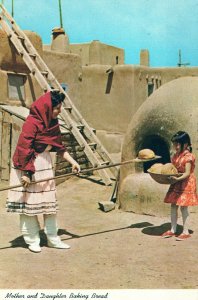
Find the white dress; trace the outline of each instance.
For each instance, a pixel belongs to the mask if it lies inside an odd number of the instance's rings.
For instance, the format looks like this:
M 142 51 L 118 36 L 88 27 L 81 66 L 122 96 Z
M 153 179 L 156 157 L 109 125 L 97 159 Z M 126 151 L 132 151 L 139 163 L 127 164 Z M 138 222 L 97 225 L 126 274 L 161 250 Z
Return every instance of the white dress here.
M 56 196 L 56 189 L 54 180 L 51 180 L 29 185 L 27 188 L 23 187 L 16 188 L 9 190 L 8 194 L 8 198 L 6 203 L 7 211 L 21 214 L 25 214 L 31 216 L 42 214 L 56 214 L 58 208 Z M 34 163 L 35 167 L 35 172 L 32 177 L 32 181 L 36 181 L 47 178 L 50 178 L 54 176 L 52 166 L 52 160 L 49 151 L 45 151 L 37 156 Z M 20 180 L 23 175 L 23 171 L 16 169 L 12 166 L 10 177 L 10 186 L 21 184 Z

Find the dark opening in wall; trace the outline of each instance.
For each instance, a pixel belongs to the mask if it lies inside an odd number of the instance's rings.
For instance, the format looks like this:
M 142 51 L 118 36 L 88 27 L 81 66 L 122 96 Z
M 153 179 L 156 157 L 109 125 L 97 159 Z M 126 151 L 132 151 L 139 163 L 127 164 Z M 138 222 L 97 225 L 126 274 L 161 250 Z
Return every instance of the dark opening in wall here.
M 148 83 L 148 96 L 149 96 L 153 93 L 154 89 L 154 83 L 150 82 L 152 83 Z
M 170 157 L 169 146 L 165 140 L 161 137 L 157 135 L 151 135 L 146 137 L 145 137 L 143 142 L 139 150 L 144 149 L 150 149 L 154 151 L 154 152 L 157 156 L 161 156 L 163 158 L 157 159 L 159 160 L 149 162 L 145 162 L 143 165 L 143 168 L 144 172 L 148 172 L 147 171 L 153 164 L 157 163 L 161 163 L 165 164 L 169 162 L 170 162 Z
M 23 103 L 25 100 L 25 88 L 24 86 L 27 79 L 28 78 L 24 75 L 18 74 L 8 73 L 8 95 L 9 99 L 14 100 L 19 100 Z

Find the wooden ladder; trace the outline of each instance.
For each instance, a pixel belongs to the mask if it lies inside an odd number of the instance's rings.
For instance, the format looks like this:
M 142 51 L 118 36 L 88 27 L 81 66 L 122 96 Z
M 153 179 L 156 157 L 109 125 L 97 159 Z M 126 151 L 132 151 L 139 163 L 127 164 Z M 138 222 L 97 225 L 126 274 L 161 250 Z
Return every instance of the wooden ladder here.
M 1 11 L 0 16 L 0 23 L 2 28 L 6 33 L 9 39 L 15 47 L 18 53 L 22 58 L 32 74 L 36 79 L 44 92 L 50 91 L 52 88 L 56 89 L 65 94 L 66 95 L 61 113 L 61 117 L 81 147 L 83 148 L 86 155 L 93 167 L 98 167 L 107 165 L 113 163 L 107 151 L 103 146 L 93 131 L 86 122 L 72 102 L 68 95 L 57 80 L 38 53 L 24 32 L 19 27 L 11 16 L 4 7 L 4 6 L 0 4 Z M 105 170 L 99 170 L 98 173 L 100 177 L 107 186 L 112 184 L 111 176 L 116 177 L 118 170 L 114 167 L 107 171 Z

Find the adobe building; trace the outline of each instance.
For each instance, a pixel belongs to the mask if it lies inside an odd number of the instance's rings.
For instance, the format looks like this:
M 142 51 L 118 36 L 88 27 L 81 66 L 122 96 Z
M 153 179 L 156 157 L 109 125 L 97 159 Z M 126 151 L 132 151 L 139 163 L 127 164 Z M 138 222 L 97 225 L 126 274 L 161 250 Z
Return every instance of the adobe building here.
M 56 43 L 58 38 L 60 43 L 59 56 L 65 51 L 71 55 L 76 55 L 79 59 L 78 80 L 75 85 L 67 81 L 69 87 L 68 91 L 73 101 L 90 126 L 96 129 L 99 137 L 106 147 L 109 152 L 119 152 L 120 150 L 124 135 L 132 117 L 147 98 L 150 95 L 161 86 L 172 80 L 185 76 L 198 76 L 198 67 L 172 67 L 154 68 L 150 67 L 149 58 L 149 51 L 145 49 L 140 51 L 140 65 L 124 65 L 124 50 L 119 48 L 104 44 L 97 40 L 83 44 L 69 44 L 69 39 L 66 33 L 60 35 L 56 35 Z M 54 73 L 58 74 L 56 70 L 57 66 L 56 61 L 48 58 L 51 56 L 56 56 L 55 51 L 53 51 L 55 39 L 53 34 L 52 45 L 44 45 L 44 56 L 45 60 Z M 66 39 L 67 49 L 62 47 L 63 44 L 62 39 Z M 78 95 L 74 95 L 77 91 L 73 90 L 78 88 Z
M 185 76 L 198 76 L 198 67 L 152 68 L 149 65 L 149 53 L 147 49 L 140 52 L 140 65 L 124 65 L 124 50 L 119 48 L 104 44 L 97 40 L 84 44 L 70 44 L 68 36 L 62 28 L 55 28 L 52 32 L 52 41 L 51 45 L 43 45 L 42 41 L 39 35 L 34 32 L 26 31 L 25 32 L 39 53 L 60 83 L 64 84 L 67 88 L 67 93 L 80 112 L 91 127 L 95 128 L 98 136 L 108 151 L 113 154 L 119 154 L 125 133 L 132 118 L 137 111 L 149 96 L 160 87 L 173 80 Z M 0 104 L 23 106 L 28 108 L 34 100 L 43 93 L 39 85 L 28 69 L 25 64 L 12 45 L 4 32 L 0 29 L 0 80 L 1 84 L 0 95 Z
M 111 133 L 124 134 L 133 115 L 146 99 L 151 94 L 162 85 L 177 78 L 185 76 L 198 76 L 198 71 L 197 67 L 153 68 L 149 67 L 149 54 L 147 49 L 140 52 L 140 65 L 124 65 L 124 50 L 104 44 L 98 41 L 94 41 L 86 44 L 69 44 L 69 38 L 63 29 L 57 28 L 52 31 L 52 41 L 51 45 L 43 45 L 40 37 L 35 33 L 27 30 L 26 33 L 39 53 L 60 83 L 64 83 L 68 88 L 68 94 L 86 120 L 93 128 Z M 5 33 L 0 30 L 0 49 L 1 103 L 26 106 L 28 107 L 42 92 L 39 86 L 30 73 L 22 59 L 17 55 L 15 49 L 9 42 Z

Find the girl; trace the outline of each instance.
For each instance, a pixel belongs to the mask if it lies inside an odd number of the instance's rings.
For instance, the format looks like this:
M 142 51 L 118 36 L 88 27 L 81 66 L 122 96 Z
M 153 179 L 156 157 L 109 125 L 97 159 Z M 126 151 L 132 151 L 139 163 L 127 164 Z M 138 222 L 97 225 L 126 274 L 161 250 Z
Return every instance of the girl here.
M 41 252 L 40 243 L 40 238 L 39 234 L 40 226 L 38 220 L 38 215 L 43 215 L 44 219 L 44 230 L 47 236 L 48 246 L 61 249 L 66 249 L 71 247 L 62 242 L 57 234 L 57 224 L 56 215 L 58 207 L 56 197 L 55 181 L 52 180 L 30 185 L 31 180 L 38 180 L 53 177 L 52 164 L 51 157 L 49 151 L 57 152 L 72 165 L 72 172 L 80 172 L 80 167 L 76 161 L 69 155 L 61 141 L 61 135 L 57 117 L 61 110 L 61 105 L 66 95 L 55 91 L 51 91 L 42 96 L 33 103 L 30 109 L 30 113 L 23 126 L 13 158 L 13 164 L 10 177 L 10 186 L 22 183 L 23 187 L 10 190 L 8 194 L 7 207 L 8 212 L 20 213 L 20 228 L 25 241 L 30 251 L 37 252 Z
M 183 231 L 180 235 L 176 237 L 176 240 L 182 241 L 190 237 L 190 236 L 187 224 L 187 219 L 189 215 L 188 210 L 188 206 L 198 205 L 198 199 L 196 191 L 196 178 L 194 174 L 195 164 L 195 157 L 192 153 L 191 142 L 188 133 L 182 131 L 178 131 L 171 139 L 174 148 L 176 152 L 172 159 L 172 163 L 177 169 L 179 173 L 183 173 L 181 177 L 172 176 L 170 177 L 171 183 L 170 187 L 164 200 L 165 203 L 171 203 L 171 230 L 170 230 L 161 235 L 164 238 L 175 236 L 177 224 L 178 214 L 178 207 L 180 206 L 182 216 L 183 224 Z

